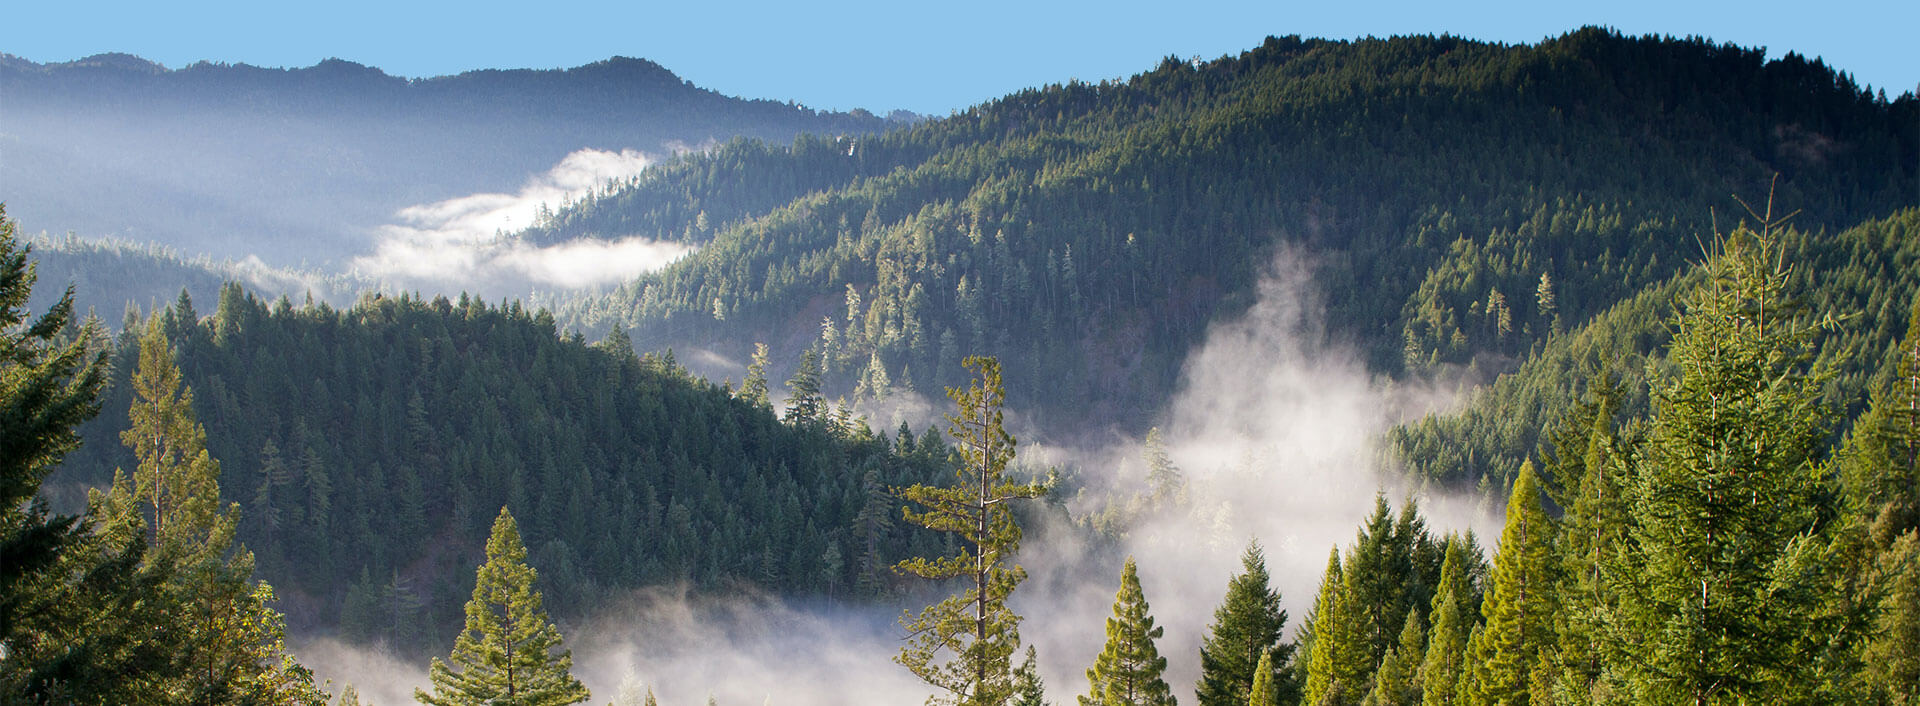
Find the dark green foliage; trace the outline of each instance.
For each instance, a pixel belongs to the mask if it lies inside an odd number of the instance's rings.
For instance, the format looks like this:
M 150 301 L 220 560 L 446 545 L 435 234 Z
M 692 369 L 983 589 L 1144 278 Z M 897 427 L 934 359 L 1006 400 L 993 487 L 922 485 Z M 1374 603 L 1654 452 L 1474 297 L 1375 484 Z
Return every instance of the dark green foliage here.
M 98 532 L 103 512 L 96 504 L 83 515 L 55 515 L 37 492 L 54 465 L 80 442 L 75 428 L 95 414 L 106 368 L 104 354 L 89 352 L 89 343 L 99 335 L 96 327 L 74 328 L 71 291 L 61 296 L 41 317 L 30 317 L 26 307 L 36 278 L 25 249 L 15 237 L 16 225 L 0 207 L 0 654 L 0 702 L 106 704 L 161 698 L 146 676 L 175 668 L 186 646 L 167 602 L 159 600 L 171 578 L 165 571 L 146 571 L 148 545 L 135 535 Z
M 1687 271 L 1626 298 L 1584 324 L 1546 342 L 1512 373 L 1472 392 L 1460 412 L 1426 418 L 1391 431 L 1389 439 L 1397 455 L 1427 477 L 1460 485 L 1486 476 L 1505 486 L 1508 474 L 1550 441 L 1542 434 L 1586 400 L 1588 382 L 1603 374 L 1617 390 L 1605 404 L 1615 423 L 1647 413 L 1649 402 L 1646 372 L 1650 360 L 1659 360 L 1672 332 L 1663 323 L 1674 313 L 1674 302 L 1699 276 Z M 1860 223 L 1836 232 L 1789 229 L 1775 232 L 1785 261 L 1796 263 L 1787 283 L 1810 307 L 1856 317 L 1824 338 L 1813 353 L 1834 374 L 1822 390 L 1824 402 L 1853 415 L 1863 409 L 1875 379 L 1890 380 L 1898 346 L 1920 285 L 1920 211 L 1909 207 L 1885 218 Z M 1545 467 L 1543 482 L 1552 494 L 1575 490 L 1579 480 L 1562 476 L 1558 467 Z
M 1197 701 L 1202 706 L 1241 706 L 1249 701 L 1253 684 L 1263 678 L 1280 703 L 1291 703 L 1299 699 L 1299 686 L 1293 679 L 1292 657 L 1295 645 L 1280 643 L 1287 616 L 1281 605 L 1279 593 L 1270 587 L 1264 556 L 1258 543 L 1251 543 L 1242 555 L 1243 571 L 1230 579 L 1223 602 L 1217 609 L 1200 651 L 1201 675 L 1197 688 Z M 1270 665 L 1271 672 L 1263 674 L 1257 667 L 1263 663 Z
M 1376 673 L 1373 687 L 1363 702 L 1363 706 L 1414 706 L 1422 702 L 1419 670 L 1426 651 L 1426 637 L 1420 616 L 1415 613 L 1407 615 L 1397 644 L 1389 648 Z
M 1821 464 L 1832 416 L 1821 397 L 1823 370 L 1805 368 L 1819 327 L 1788 296 L 1788 277 L 1780 267 L 1780 249 L 1768 234 L 1736 230 L 1702 267 L 1700 283 L 1683 298 L 1669 355 L 1671 367 L 1654 371 L 1654 402 L 1646 448 L 1635 464 L 1628 486 L 1633 540 L 1619 561 L 1603 568 L 1606 583 L 1621 597 L 1601 640 L 1635 700 L 1648 704 L 1808 701 L 1820 686 L 1816 656 L 1831 636 L 1850 633 L 1845 616 L 1831 613 L 1838 578 L 1846 573 L 1829 545 L 1836 536 L 1828 474 Z
M 488 507 L 511 506 L 521 518 L 531 557 L 546 571 L 548 606 L 560 616 L 578 614 L 604 589 L 684 580 L 707 590 L 738 581 L 800 595 L 859 584 L 876 593 L 891 588 L 851 560 L 828 572 L 829 547 L 868 549 L 880 567 L 909 552 L 913 534 L 890 523 L 855 523 L 869 496 L 868 472 L 881 484 L 935 478 L 949 469 L 939 441 L 898 448 L 884 435 L 782 424 L 767 408 L 733 399 L 719 386 L 698 382 L 660 356 L 642 356 L 557 336 L 549 318 L 516 305 L 493 307 L 472 299 L 369 297 L 350 309 L 262 302 L 235 290 L 212 317 L 197 322 L 171 309 L 162 313 L 213 457 L 221 459 L 227 500 L 250 502 L 238 535 L 256 554 L 261 575 L 299 607 L 289 618 L 300 629 L 340 622 L 349 632 L 413 650 L 448 641 L 459 624 L 464 575 L 487 529 Z M 83 428 L 89 444 L 67 460 L 60 479 L 104 485 L 107 470 L 134 465 L 115 440 L 127 419 L 111 413 Z M 121 410 L 131 402 L 124 376 L 138 347 L 123 338 L 108 405 Z
M 1549 339 L 1557 322 L 1574 326 L 1681 270 L 1726 193 L 1756 193 L 1775 172 L 1807 228 L 1838 227 L 1912 203 L 1920 160 L 1920 101 L 1878 99 L 1818 62 L 1696 40 L 1627 37 L 1591 27 L 1530 46 L 1500 46 L 1441 36 L 1343 42 L 1276 37 L 1245 53 L 1198 64 L 1175 60 L 1124 81 L 1056 85 L 1018 93 L 948 118 L 862 139 L 802 139 L 783 149 L 745 141 L 663 166 L 589 207 L 562 210 L 556 221 L 580 220 L 528 233 L 541 242 L 630 231 L 703 244 L 699 253 L 606 296 L 566 306 L 560 318 L 596 331 L 624 321 L 648 341 L 701 343 L 744 357 L 753 340 L 819 338 L 825 389 L 852 391 L 881 371 L 897 383 L 955 383 L 961 356 L 991 350 L 1008 362 L 1010 402 L 1046 423 L 1147 427 L 1208 322 L 1250 305 L 1262 263 L 1283 243 L 1313 252 L 1334 327 L 1360 344 L 1372 368 L 1388 373 L 1456 363 L 1498 371 Z
M 1025 659 L 1014 671 L 1014 691 L 1010 706 L 1047 706 L 1044 683 L 1038 672 L 1037 653 L 1034 647 L 1029 646 L 1026 651 Z
M 1310 623 L 1310 635 L 1302 643 L 1311 645 L 1306 655 L 1307 664 L 1304 696 L 1306 703 L 1357 704 L 1372 691 L 1374 676 L 1389 649 L 1399 642 L 1409 617 L 1424 621 L 1421 610 L 1428 606 L 1440 581 L 1446 552 L 1427 532 L 1413 502 L 1406 504 L 1396 519 L 1384 496 L 1377 497 L 1375 510 L 1343 557 L 1336 548 Z

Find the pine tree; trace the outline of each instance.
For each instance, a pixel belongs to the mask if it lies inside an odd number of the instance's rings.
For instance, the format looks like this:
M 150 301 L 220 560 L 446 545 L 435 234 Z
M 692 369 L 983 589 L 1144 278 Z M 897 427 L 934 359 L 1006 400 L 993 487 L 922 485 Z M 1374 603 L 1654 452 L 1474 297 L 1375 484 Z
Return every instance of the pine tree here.
M 790 394 L 785 418 L 789 423 L 802 426 L 827 422 L 828 406 L 821 390 L 821 371 L 819 357 L 811 348 L 803 352 L 798 368 L 787 384 Z
M 1034 647 L 1029 646 L 1026 651 L 1025 658 L 1020 666 L 1016 668 L 1014 675 L 1014 695 L 1010 702 L 1011 706 L 1046 706 L 1044 683 L 1038 672 L 1037 653 Z
M 1148 467 L 1147 479 L 1151 498 L 1157 508 L 1185 503 L 1186 491 L 1186 480 L 1167 452 L 1158 427 L 1150 428 L 1143 442 L 1143 455 Z
M 1770 234 L 1739 229 L 1700 267 L 1704 282 L 1683 298 L 1668 356 L 1673 374 L 1654 368 L 1653 416 L 1646 451 L 1636 465 L 1630 489 L 1634 544 L 1606 573 L 1621 601 L 1604 634 L 1611 668 L 1623 674 L 1635 700 L 1647 703 L 1783 702 L 1799 699 L 1814 683 L 1816 644 L 1844 634 L 1826 612 L 1832 604 L 1826 517 L 1833 515 L 1818 457 L 1827 437 L 1827 415 L 1820 398 L 1826 374 L 1801 367 L 1817 329 L 1784 297 L 1788 274 Z
M 767 370 L 770 364 L 769 348 L 763 343 L 757 343 L 744 381 L 737 396 L 741 399 L 759 407 L 771 409 L 767 381 Z
M 1353 605 L 1351 572 L 1343 569 L 1339 551 L 1336 547 L 1331 553 L 1310 622 L 1310 649 L 1308 654 L 1303 704 L 1354 704 L 1365 695 L 1364 673 L 1374 666 L 1357 623 L 1359 611 Z
M 589 700 L 590 694 L 571 673 L 572 659 L 557 628 L 547 620 L 540 593 L 534 588 L 536 573 L 526 562 L 526 552 L 513 516 L 503 507 L 495 522 L 486 548 L 487 562 L 479 567 L 472 599 L 466 604 L 466 627 L 457 637 L 449 664 L 435 657 L 429 669 L 435 692 L 416 689 L 416 699 L 433 706 L 478 706 L 482 704 L 511 704 L 515 706 L 560 706 Z
M 1103 650 L 1087 673 L 1090 684 L 1090 694 L 1079 698 L 1079 706 L 1172 706 L 1177 702 L 1162 677 L 1167 662 L 1158 652 L 1154 642 L 1164 635 L 1164 629 L 1155 625 L 1138 578 L 1135 561 L 1130 556 L 1123 568 L 1121 585 L 1114 607 L 1114 617 L 1107 620 L 1107 640 Z
M 1420 662 L 1425 654 L 1426 638 L 1421 616 L 1416 611 L 1410 613 L 1403 622 L 1403 630 L 1395 646 L 1390 648 L 1376 671 L 1373 688 L 1363 703 L 1367 706 L 1411 706 L 1421 703 L 1422 697 L 1419 675 Z
M 1546 483 L 1549 497 L 1565 509 L 1558 544 L 1560 610 L 1555 615 L 1554 683 L 1557 701 L 1572 703 L 1604 702 L 1617 689 L 1602 682 L 1601 653 L 1596 647 L 1601 626 L 1596 617 L 1613 612 L 1616 597 L 1603 586 L 1602 568 L 1617 560 L 1626 543 L 1630 520 L 1621 480 L 1628 463 L 1628 452 L 1637 445 L 1614 430 L 1613 418 L 1622 392 L 1603 370 L 1588 383 L 1590 399 L 1576 408 L 1550 436 L 1550 448 L 1543 468 L 1556 483 Z
M 1848 494 L 1856 512 L 1874 519 L 1874 537 L 1882 547 L 1903 533 L 1920 527 L 1920 296 L 1915 297 L 1905 338 L 1898 346 L 1893 378 L 1873 391 L 1868 411 L 1857 420 L 1842 453 L 1842 468 Z
M 1201 648 L 1201 676 L 1197 689 L 1197 702 L 1202 706 L 1236 706 L 1247 701 L 1252 683 L 1259 678 L 1258 660 L 1272 652 L 1275 672 L 1266 675 L 1280 699 L 1290 702 L 1297 698 L 1298 687 L 1288 676 L 1294 645 L 1280 643 L 1287 616 L 1281 605 L 1279 594 L 1269 587 L 1270 579 L 1258 541 L 1250 543 L 1242 555 L 1243 571 L 1229 579 L 1227 591 Z
M 275 596 L 270 585 L 252 582 L 254 555 L 235 542 L 239 504 L 219 507 L 219 465 L 205 448 L 205 431 L 192 414 L 192 390 L 182 386 L 160 316 L 152 318 L 140 340 L 138 366 L 131 379 L 135 398 L 122 439 L 139 461 L 133 476 L 116 471 L 110 491 L 91 498 L 104 521 L 102 531 L 110 537 L 145 537 L 149 548 L 141 572 L 164 580 L 161 596 L 185 638 L 174 669 L 151 677 L 169 700 L 203 704 L 273 701 L 308 703 L 325 701 L 311 682 L 311 674 L 294 662 L 284 647 L 284 618 L 268 606 Z
M 1875 703 L 1903 706 L 1920 706 L 1920 533 L 1908 532 L 1900 537 L 1880 558 L 1883 568 L 1895 577 L 1882 602 L 1874 637 L 1864 647 L 1866 669 L 1863 681 L 1869 698 Z
M 1418 680 L 1422 686 L 1422 705 L 1427 706 L 1453 706 L 1466 666 L 1464 660 L 1470 635 L 1478 610 L 1477 602 L 1473 601 L 1469 565 L 1474 558 L 1466 540 L 1458 535 L 1448 538 L 1439 586 L 1432 603 L 1432 624 L 1423 661 L 1419 667 Z
M 101 332 L 90 320 L 77 337 L 68 338 L 73 320 L 73 293 L 70 287 L 44 314 L 34 318 L 25 310 L 37 273 L 16 237 L 16 227 L 0 203 L 0 656 L 0 703 L 99 703 L 156 701 L 165 695 L 149 687 L 149 674 L 170 669 L 184 646 L 165 605 L 150 598 L 161 591 L 164 578 L 138 570 L 145 562 L 145 543 L 134 537 L 113 537 L 97 530 L 101 517 L 96 504 L 83 516 L 54 514 L 38 492 L 45 477 L 79 441 L 75 428 L 95 415 L 107 365 L 105 354 L 88 351 Z
M 1533 688 L 1531 681 L 1543 655 L 1553 647 L 1552 617 L 1558 612 L 1554 547 L 1554 527 L 1541 506 L 1539 485 L 1531 462 L 1522 465 L 1507 506 L 1506 521 L 1493 570 L 1493 586 L 1481 609 L 1486 622 L 1477 642 L 1468 649 L 1467 691 L 1471 704 L 1527 704 Z
M 1249 706 L 1279 706 L 1282 702 L 1276 681 L 1280 673 L 1275 666 L 1271 650 L 1263 651 L 1254 671 L 1254 679 L 1249 690 Z
M 966 577 L 972 583 L 963 593 L 926 608 L 905 623 L 910 637 L 895 661 L 940 691 L 930 702 L 963 706 L 1000 706 L 1012 696 L 1011 656 L 1018 642 L 1018 617 L 1005 603 L 1027 572 L 1018 565 L 1009 565 L 1022 537 L 1009 501 L 1042 495 L 1044 486 L 1011 482 L 1003 476 L 1015 450 L 1013 437 L 1002 429 L 1004 394 L 998 361 L 989 357 L 969 357 L 964 364 L 978 375 L 967 390 L 947 389 L 959 412 L 949 416 L 949 432 L 957 443 L 959 485 L 948 488 L 918 485 L 898 490 L 897 495 L 926 509 L 903 511 L 906 521 L 940 532 L 955 534 L 964 544 L 961 554 L 937 558 L 917 557 L 900 562 L 895 570 L 933 580 Z

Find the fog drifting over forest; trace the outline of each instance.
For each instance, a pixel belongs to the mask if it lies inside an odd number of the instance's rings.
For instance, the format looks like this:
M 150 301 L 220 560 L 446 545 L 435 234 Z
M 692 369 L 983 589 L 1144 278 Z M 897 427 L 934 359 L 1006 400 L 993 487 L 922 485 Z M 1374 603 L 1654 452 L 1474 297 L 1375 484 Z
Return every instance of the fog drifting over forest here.
M 1398 503 L 1408 494 L 1394 470 L 1382 467 L 1376 440 L 1398 418 L 1449 404 L 1445 391 L 1378 383 L 1347 348 L 1327 338 L 1309 255 L 1287 249 L 1278 254 L 1259 287 L 1259 300 L 1244 316 L 1215 324 L 1187 364 L 1179 392 L 1164 415 L 1163 442 L 1188 482 L 1185 505 L 1143 515 L 1114 548 L 1097 547 L 1072 527 L 1028 527 L 1018 562 L 1031 573 L 1012 600 L 1025 642 L 1036 646 L 1051 702 L 1068 703 L 1086 688 L 1084 673 L 1101 648 L 1125 556 L 1134 556 L 1156 623 L 1167 630 L 1157 647 L 1169 663 L 1166 679 L 1178 697 L 1189 699 L 1199 674 L 1198 647 L 1250 540 L 1259 541 L 1288 615 L 1289 639 L 1311 605 L 1330 548 L 1350 543 L 1381 491 Z M 794 603 L 767 596 L 704 598 L 676 588 L 651 588 L 615 596 L 580 624 L 562 624 L 580 678 L 600 703 L 652 689 L 664 706 L 700 703 L 805 705 L 921 703 L 930 690 L 893 662 L 904 635 L 895 620 L 921 604 L 866 607 Z M 1138 440 L 1124 440 L 1096 450 L 1023 446 L 1018 463 L 1029 468 L 1063 464 L 1077 469 L 1085 489 L 1067 503 L 1081 517 L 1145 491 L 1145 468 Z M 425 665 L 323 639 L 295 646 L 301 661 L 338 686 L 347 681 L 376 703 L 406 702 L 415 686 L 426 686 Z M 1498 525 L 1473 499 L 1427 496 L 1419 498 L 1430 532 L 1473 528 L 1486 538 Z

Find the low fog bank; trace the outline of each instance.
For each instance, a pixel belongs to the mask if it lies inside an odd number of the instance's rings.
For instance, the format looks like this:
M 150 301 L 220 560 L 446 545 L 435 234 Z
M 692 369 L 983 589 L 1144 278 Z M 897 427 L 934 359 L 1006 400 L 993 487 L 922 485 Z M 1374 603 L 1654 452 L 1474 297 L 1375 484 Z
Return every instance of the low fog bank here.
M 1023 446 L 1019 463 L 1029 468 L 1066 467 L 1078 492 L 1063 499 L 1073 518 L 1030 527 L 1018 560 L 1031 574 L 1013 599 L 1025 641 L 1037 647 L 1050 702 L 1067 705 L 1087 689 L 1085 671 L 1102 647 L 1124 557 L 1135 556 L 1152 615 L 1166 631 L 1157 648 L 1169 661 L 1167 680 L 1181 700 L 1190 700 L 1199 673 L 1198 648 L 1249 541 L 1258 540 L 1288 615 L 1289 634 L 1296 630 L 1312 603 L 1331 548 L 1349 543 L 1383 491 L 1398 505 L 1411 491 L 1379 453 L 1379 435 L 1402 416 L 1451 404 L 1445 391 L 1373 379 L 1349 348 L 1328 339 L 1308 259 L 1283 250 L 1260 285 L 1258 301 L 1244 316 L 1217 324 L 1187 362 L 1182 384 L 1163 418 L 1161 446 L 1185 479 L 1183 493 L 1156 503 L 1141 500 L 1149 493 L 1142 440 L 1123 441 L 1097 450 Z M 703 704 L 710 694 L 721 704 L 916 704 L 930 692 L 891 660 L 903 642 L 896 620 L 907 605 L 861 608 L 796 606 L 773 598 L 700 599 L 680 591 L 652 590 L 619 599 L 581 626 L 565 627 L 578 674 L 600 704 L 651 686 L 663 705 Z M 407 681 L 407 688 L 355 686 L 382 704 L 410 697 L 411 684 L 424 683 L 424 667 L 388 666 L 335 643 L 319 643 L 298 653 L 323 676 L 357 673 Z M 1431 532 L 1471 528 L 1485 535 L 1498 525 L 1468 497 L 1418 497 Z M 1100 538 L 1084 530 L 1089 517 L 1117 518 L 1118 538 Z M 896 411 L 907 417 L 928 413 L 918 398 Z
M 377 227 L 372 252 L 351 259 L 350 271 L 365 277 L 442 291 L 464 290 L 489 295 L 522 295 L 534 289 L 575 289 L 616 283 L 665 266 L 692 251 L 691 246 L 634 236 L 615 240 L 579 240 L 547 246 L 534 245 L 509 235 L 540 222 L 547 213 L 613 183 L 639 176 L 655 159 L 636 150 L 608 151 L 582 148 L 545 172 L 532 177 L 515 193 L 478 193 L 404 208 L 393 214 L 397 222 Z

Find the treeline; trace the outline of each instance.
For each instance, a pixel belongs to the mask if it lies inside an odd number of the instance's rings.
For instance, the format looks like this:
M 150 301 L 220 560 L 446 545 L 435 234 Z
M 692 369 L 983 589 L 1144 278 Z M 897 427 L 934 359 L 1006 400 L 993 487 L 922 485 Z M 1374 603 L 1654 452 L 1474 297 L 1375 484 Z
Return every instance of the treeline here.
M 620 335 L 594 345 L 558 334 L 546 313 L 461 299 L 370 296 L 350 309 L 264 301 L 228 284 L 211 316 L 202 317 L 187 296 L 150 317 L 179 362 L 212 456 L 223 464 L 222 495 L 246 507 L 237 535 L 256 555 L 260 576 L 277 586 L 297 629 L 338 625 L 344 636 L 410 648 L 436 643 L 461 620 L 458 606 L 488 522 L 502 505 L 516 510 L 556 612 L 576 617 L 613 589 L 684 582 L 703 589 L 756 586 L 781 594 L 852 598 L 886 595 L 897 580 L 886 568 L 900 556 L 937 549 L 934 539 L 898 528 L 884 488 L 929 477 L 947 467 L 947 450 L 937 433 L 874 433 L 827 402 L 805 375 L 792 381 L 792 402 L 783 419 L 767 402 L 764 378 L 754 398 L 690 377 L 668 354 L 637 356 Z M 133 392 L 126 378 L 143 347 L 132 318 L 112 350 L 112 373 L 101 401 L 106 412 L 82 427 L 83 446 L 67 457 L 56 482 L 103 486 L 113 468 L 133 468 L 132 452 L 117 442 Z
M 1313 262 L 1335 334 L 1359 343 L 1372 369 L 1393 375 L 1466 364 L 1502 371 L 1557 331 L 1569 329 L 1683 268 L 1729 194 L 1762 194 L 1777 173 L 1780 200 L 1800 208 L 1803 228 L 1835 230 L 1912 205 L 1920 140 L 1908 128 L 1920 115 L 1920 100 L 1874 94 L 1816 61 L 1694 40 L 1632 38 L 1589 28 L 1534 46 L 1499 46 L 1440 36 L 1337 42 L 1277 37 L 1246 53 L 1207 62 L 1169 61 L 1129 80 L 1031 89 L 942 120 L 859 139 L 802 138 L 783 150 L 741 141 L 655 169 L 627 186 L 561 211 L 527 236 L 542 242 L 633 233 L 702 244 L 700 252 L 608 295 L 556 308 L 563 326 L 601 332 L 621 323 L 650 348 L 691 341 L 743 356 L 752 340 L 820 351 L 830 389 L 871 396 L 952 385 L 962 357 L 989 350 L 1006 360 L 1013 403 L 1050 423 L 1066 418 L 1145 429 L 1209 321 L 1249 305 L 1264 263 L 1288 244 Z

